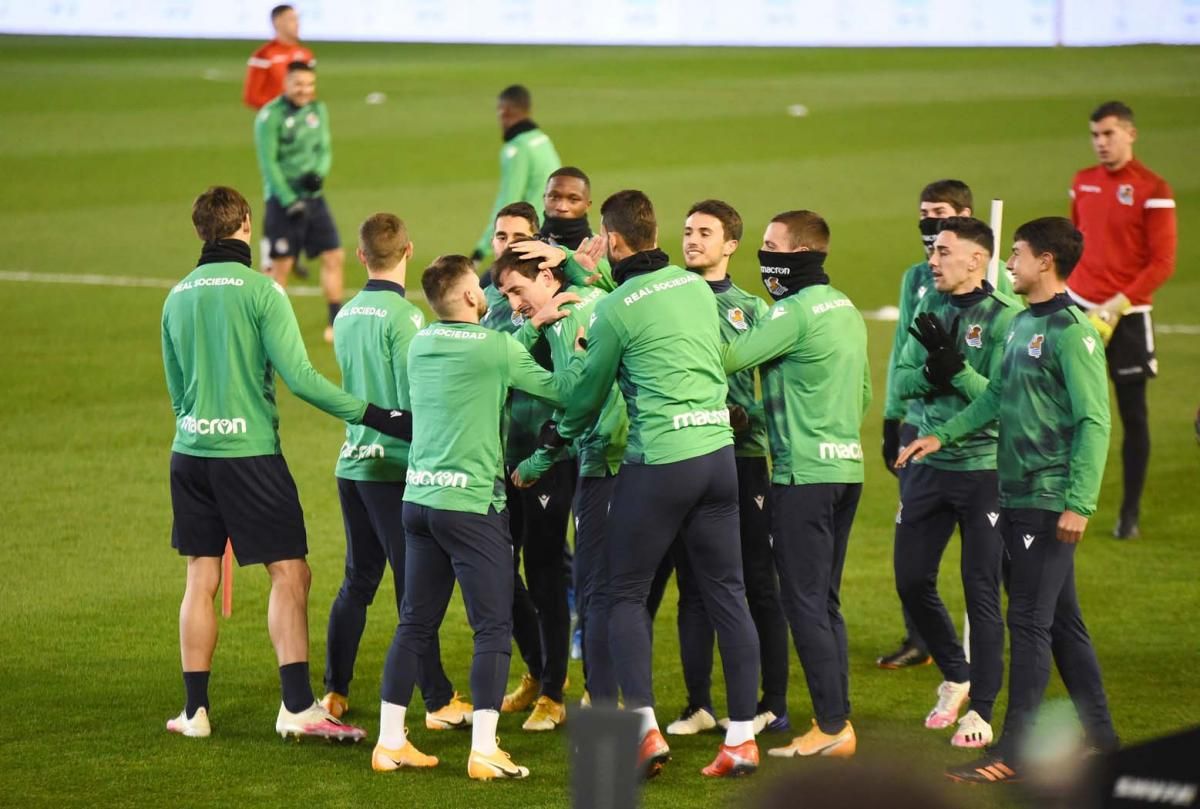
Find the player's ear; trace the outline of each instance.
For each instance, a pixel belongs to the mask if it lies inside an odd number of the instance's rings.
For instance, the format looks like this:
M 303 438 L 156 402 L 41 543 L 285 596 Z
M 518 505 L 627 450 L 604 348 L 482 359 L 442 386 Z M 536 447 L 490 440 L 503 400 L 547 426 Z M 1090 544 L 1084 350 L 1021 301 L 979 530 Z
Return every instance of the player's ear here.
M 404 259 L 407 260 L 411 259 L 414 253 L 414 244 L 410 241 L 407 246 L 404 255 Z
M 356 248 L 355 253 L 357 259 L 362 266 L 367 267 L 367 261 L 366 256 L 361 246 Z
M 723 255 L 727 257 L 732 255 L 737 249 L 739 245 L 739 240 L 728 240 L 724 242 Z

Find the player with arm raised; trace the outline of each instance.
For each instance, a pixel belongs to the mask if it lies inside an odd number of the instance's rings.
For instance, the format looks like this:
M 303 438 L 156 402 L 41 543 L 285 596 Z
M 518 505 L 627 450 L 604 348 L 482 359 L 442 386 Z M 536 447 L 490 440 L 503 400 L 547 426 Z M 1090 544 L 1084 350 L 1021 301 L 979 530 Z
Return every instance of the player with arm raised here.
M 423 274 L 422 285 L 427 301 L 439 319 L 416 334 L 410 344 L 407 369 L 414 427 L 404 497 L 404 526 L 406 538 L 405 595 L 400 624 L 388 653 L 386 668 L 393 675 L 384 681 L 380 737 L 374 758 L 402 767 L 435 767 L 438 759 L 419 753 L 408 740 L 404 720 L 421 661 L 428 655 L 458 580 L 474 636 L 471 684 L 474 707 L 468 773 L 472 779 L 523 778 L 530 773 L 497 747 L 496 730 L 511 653 L 513 581 L 512 545 L 505 505 L 502 416 L 508 389 L 516 387 L 559 407 L 577 380 L 581 359 L 556 376 L 540 367 L 512 337 L 478 325 L 487 304 L 469 258 L 452 255 L 438 258 Z
M 810 730 L 783 747 L 768 750 L 772 756 L 853 756 L 858 744 L 850 716 L 848 646 L 839 593 L 850 531 L 862 491 L 863 471 L 860 425 L 871 395 L 865 322 L 849 298 L 832 286 L 824 268 L 830 240 L 828 223 L 813 211 L 799 210 L 778 214 L 767 227 L 759 255 L 761 276 L 768 292 L 778 301 L 754 326 L 724 347 L 724 367 L 727 374 L 758 366 L 762 379 L 772 464 L 771 531 L 783 606 L 804 672 L 816 717 Z
M 251 212 L 243 196 L 231 187 L 210 187 L 193 203 L 192 222 L 203 244 L 198 266 L 168 293 L 162 316 L 162 348 L 166 380 L 177 425 L 171 456 L 172 544 L 187 560 L 187 584 L 180 611 L 180 646 L 187 703 L 182 714 L 166 723 L 170 731 L 193 737 L 209 736 L 208 681 L 218 634 L 212 603 L 221 578 L 221 560 L 228 536 L 239 565 L 264 564 L 271 579 L 267 625 L 277 656 L 283 698 L 275 726 L 280 734 L 361 740 L 364 731 L 341 723 L 316 702 L 309 682 L 307 608 L 310 579 L 304 521 L 296 487 L 281 453 L 274 374 L 278 373 L 295 396 L 343 420 L 398 437 L 406 436 L 404 413 L 384 411 L 342 390 L 319 374 L 308 360 L 292 308 L 283 289 L 250 267 Z
M 1133 147 L 1137 137 L 1133 111 L 1122 102 L 1114 101 L 1100 105 L 1090 116 L 1092 145 L 1100 164 L 1076 173 L 1071 189 L 1071 220 L 1085 236 L 1086 249 L 1068 284 L 1068 294 L 1087 311 L 1107 345 L 1108 370 L 1114 386 L 1122 428 L 1123 498 L 1113 536 L 1121 540 L 1139 536 L 1140 503 L 1150 456 L 1150 438 L 1146 391 L 1147 381 L 1158 374 L 1151 314 L 1153 294 L 1175 270 L 1177 233 L 1175 202 L 1170 185 L 1134 157 Z
M 1064 289 L 1083 250 L 1083 237 L 1067 219 L 1050 217 L 1030 221 L 1017 228 L 1008 267 L 1018 293 L 1026 296 L 1030 305 L 1011 320 L 998 373 L 991 374 L 986 389 L 964 410 L 926 436 L 916 439 L 899 455 L 898 464 L 932 455 L 999 419 L 997 460 L 1001 510 L 1000 525 L 1009 560 L 1007 624 L 1011 640 L 1008 707 L 1002 737 L 983 759 L 946 770 L 952 780 L 996 784 L 1020 778 L 1028 734 L 1047 685 L 1052 656 L 1082 721 L 1089 746 L 1108 751 L 1118 746 L 1095 652 L 1081 613 L 1074 584 L 1074 554 L 1095 509 L 1107 454 L 1110 420 L 1102 339 Z

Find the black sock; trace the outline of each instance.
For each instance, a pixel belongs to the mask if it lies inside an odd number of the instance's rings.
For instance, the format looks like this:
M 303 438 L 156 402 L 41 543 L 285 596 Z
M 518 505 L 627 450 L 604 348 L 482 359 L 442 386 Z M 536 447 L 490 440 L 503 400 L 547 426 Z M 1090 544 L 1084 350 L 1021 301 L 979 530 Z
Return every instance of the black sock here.
M 210 671 L 184 671 L 183 675 L 186 697 L 185 713 L 187 718 L 191 719 L 199 708 L 209 709 L 208 686 Z
M 328 302 L 328 320 L 330 325 L 332 325 L 342 305 L 340 302 Z
M 1122 521 L 1136 522 L 1139 516 L 1141 495 L 1144 487 L 1150 454 L 1150 439 L 1146 395 L 1146 380 L 1115 385 L 1115 392 L 1124 433 L 1122 445 L 1123 477 L 1123 497 L 1120 513 Z
M 298 713 L 312 706 L 315 701 L 309 678 L 309 663 L 307 661 L 288 664 L 279 667 L 279 672 L 282 690 L 283 702 L 287 710 L 292 713 Z

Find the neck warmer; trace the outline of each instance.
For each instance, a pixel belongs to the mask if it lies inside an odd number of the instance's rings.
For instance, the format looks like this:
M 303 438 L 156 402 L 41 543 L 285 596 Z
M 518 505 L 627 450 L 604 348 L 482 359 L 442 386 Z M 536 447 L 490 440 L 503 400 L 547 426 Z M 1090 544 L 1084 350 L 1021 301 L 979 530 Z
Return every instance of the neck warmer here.
M 918 225 L 924 250 L 927 256 L 931 255 L 933 250 L 933 246 L 940 228 L 941 219 L 929 217 L 918 220 Z
M 758 254 L 763 284 L 772 297 L 780 299 L 813 285 L 827 284 L 831 281 L 822 268 L 827 255 L 824 251 L 807 251 L 783 253 L 760 250 Z
M 252 264 L 251 251 L 249 244 L 238 239 L 222 239 L 212 242 L 204 242 L 197 266 L 206 264 L 236 262 L 251 268 Z
M 1029 310 L 1032 315 L 1036 317 L 1044 317 L 1074 305 L 1073 300 L 1065 293 L 1058 293 L 1052 298 L 1046 301 L 1029 304 Z
M 521 134 L 536 129 L 537 125 L 530 119 L 524 119 L 513 124 L 503 132 L 503 139 L 506 143 Z
M 658 248 L 653 248 L 648 250 L 638 252 L 612 265 L 612 272 L 615 282 L 620 285 L 633 276 L 651 272 L 664 268 L 670 264 L 670 260 L 667 254 Z
M 995 291 L 992 286 L 986 279 L 982 281 L 980 286 L 966 293 L 950 296 L 950 301 L 953 306 L 957 308 L 968 308 L 980 302 L 990 296 Z
M 716 294 L 728 291 L 733 285 L 731 278 L 727 274 L 724 278 L 714 281 L 706 281 L 712 291 Z
M 576 250 L 585 238 L 591 237 L 592 233 L 587 217 L 571 219 L 551 216 L 544 213 L 543 224 L 539 235 L 557 245 L 564 246 L 572 250 Z
M 406 291 L 404 286 L 393 281 L 374 278 L 367 281 L 364 287 L 364 291 L 391 291 L 397 293 L 402 297 L 406 297 Z

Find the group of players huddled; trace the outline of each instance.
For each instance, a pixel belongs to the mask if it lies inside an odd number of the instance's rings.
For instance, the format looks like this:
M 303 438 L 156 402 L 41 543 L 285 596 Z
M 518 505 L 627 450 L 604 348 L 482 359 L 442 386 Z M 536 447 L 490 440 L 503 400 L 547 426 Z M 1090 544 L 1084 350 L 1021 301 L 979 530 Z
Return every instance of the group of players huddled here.
M 787 634 L 790 629 L 813 706 L 812 727 L 767 753 L 779 757 L 853 756 L 847 636 L 838 592 L 865 473 L 860 427 L 872 395 L 864 319 L 828 275 L 831 226 L 811 209 L 782 212 L 765 224 L 758 258 L 765 299 L 734 286 L 727 265 L 743 239 L 743 219 L 726 201 L 704 198 L 682 214 L 680 267 L 660 247 L 659 215 L 643 191 L 619 190 L 600 205 L 600 233 L 590 229 L 591 182 L 584 170 L 560 166 L 550 138 L 531 121 L 529 92 L 516 85 L 500 94 L 502 187 L 476 255 L 440 255 L 420 275 L 433 322 L 404 297 L 413 243 L 402 219 L 380 212 L 361 223 L 356 252 L 370 279 L 360 293 L 330 313 L 341 388 L 312 369 L 284 288 L 251 266 L 251 207 L 237 190 L 213 186 L 194 201 L 192 219 L 203 246 L 198 266 L 169 293 L 163 313 L 163 359 L 177 426 L 171 463 L 174 546 L 189 562 L 180 631 L 186 706 L 166 727 L 189 736 L 209 736 L 207 683 L 217 634 L 212 604 L 227 536 L 240 564 L 265 564 L 272 579 L 268 624 L 280 667 L 279 734 L 360 740 L 366 732 L 342 721 L 368 606 L 390 565 L 400 618 L 382 674 L 380 730 L 370 763 L 378 771 L 438 765 L 410 740 L 405 717 L 415 684 L 421 687 L 428 731 L 471 728 L 470 778 L 523 778 L 530 773 L 496 746 L 498 714 L 530 710 L 525 730 L 551 731 L 565 723 L 572 589 L 582 637 L 584 690 L 580 707 L 620 705 L 640 716 L 639 773 L 652 778 L 671 757 L 655 715 L 651 662 L 652 619 L 673 568 L 679 589 L 679 640 L 688 704 L 667 735 L 722 729 L 724 738 L 703 776 L 743 776 L 759 766 L 758 734 L 789 730 Z M 970 188 L 945 179 L 922 189 L 919 208 L 927 259 L 906 274 L 888 382 L 884 456 L 902 476 L 895 542 L 895 582 L 907 615 L 944 677 L 925 727 L 954 729 L 953 746 L 986 749 L 981 759 L 948 768 L 952 779 L 991 783 L 1020 778 L 1026 741 L 1054 659 L 1077 707 L 1090 749 L 1117 747 L 1098 663 L 1074 593 L 1073 554 L 1096 507 L 1109 439 L 1106 345 L 1122 312 L 1150 302 L 1137 274 L 1095 258 L 1076 285 L 1085 237 L 1068 218 L 1044 217 L 1020 225 L 996 289 L 986 278 L 996 234 L 973 214 Z M 316 700 L 308 670 L 306 534 L 296 488 L 280 453 L 274 374 L 297 396 L 348 423 L 335 471 L 346 532 L 345 578 L 329 615 L 324 698 Z M 267 179 L 267 227 L 282 214 L 300 244 L 326 221 L 273 192 L 281 182 L 298 201 L 315 199 L 321 168 L 297 159 Z M 1168 212 L 1173 262 L 1174 205 L 1164 183 L 1146 193 L 1119 173 L 1148 171 L 1132 160 L 1130 136 L 1123 164 L 1092 177 L 1074 192 L 1099 195 L 1149 216 Z M 438 632 L 457 581 L 474 635 L 467 703 L 442 668 Z M 965 651 L 936 589 L 939 560 L 957 524 L 963 533 L 962 575 L 971 632 Z M 1003 734 L 994 739 L 991 714 L 1003 680 L 1003 586 L 1011 645 L 1008 710 Z M 259 121 L 261 159 L 265 123 L 301 130 L 309 112 L 285 93 Z M 714 634 L 724 669 L 728 718 L 718 722 L 710 691 Z M 1093 128 L 1133 127 L 1128 107 L 1109 104 L 1093 114 Z M 515 690 L 505 695 L 514 639 L 527 668 Z M 1142 356 L 1142 413 L 1153 353 Z M 574 514 L 573 559 L 566 537 Z

